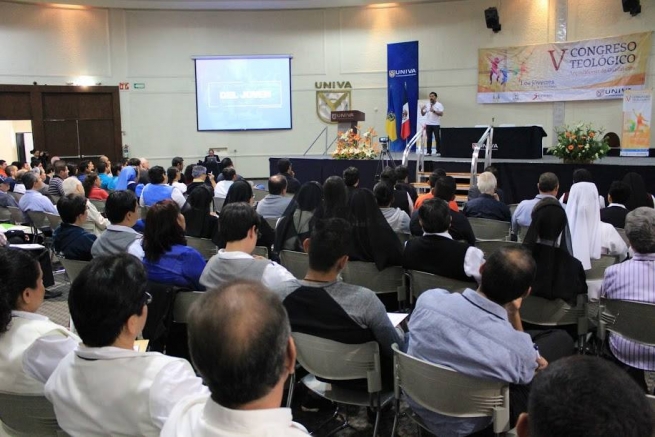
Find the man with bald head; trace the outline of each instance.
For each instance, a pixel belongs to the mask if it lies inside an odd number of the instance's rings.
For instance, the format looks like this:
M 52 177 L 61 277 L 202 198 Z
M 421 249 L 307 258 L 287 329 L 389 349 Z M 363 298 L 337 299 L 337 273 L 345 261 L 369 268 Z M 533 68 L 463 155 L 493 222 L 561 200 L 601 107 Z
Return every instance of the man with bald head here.
M 287 179 L 281 174 L 270 176 L 268 183 L 269 194 L 264 197 L 257 205 L 257 212 L 265 218 L 272 218 L 281 217 L 288 206 L 292 198 L 286 196 L 287 190 Z
M 188 397 L 180 402 L 171 413 L 161 433 L 161 437 L 186 436 L 250 436 L 261 435 L 298 437 L 307 435 L 304 427 L 292 421 L 291 409 L 280 408 L 285 382 L 295 368 L 296 350 L 292 337 L 287 313 L 278 297 L 259 283 L 250 281 L 235 281 L 208 292 L 194 303 L 190 310 L 188 328 L 190 353 L 193 363 L 211 392 L 211 397 L 204 395 Z

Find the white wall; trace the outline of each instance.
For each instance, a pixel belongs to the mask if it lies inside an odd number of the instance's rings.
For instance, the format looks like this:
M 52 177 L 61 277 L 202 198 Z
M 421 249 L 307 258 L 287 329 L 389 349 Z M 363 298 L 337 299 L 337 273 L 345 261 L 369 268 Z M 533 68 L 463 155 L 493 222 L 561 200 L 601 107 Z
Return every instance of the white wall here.
M 71 10 L 0 2 L 0 76 L 3 83 L 30 83 L 65 84 L 80 75 L 88 75 L 108 86 L 124 82 L 145 82 L 146 89 L 121 92 L 121 107 L 124 138 L 134 156 L 149 156 L 154 163 L 168 164 L 174 155 L 186 156 L 188 162 L 203 156 L 208 147 L 225 148 L 243 175 L 252 177 L 268 175 L 268 156 L 301 154 L 326 125 L 316 117 L 314 82 L 348 80 L 353 85 L 353 107 L 367 113 L 366 125 L 383 132 L 386 107 L 386 43 L 419 40 L 421 93 L 437 90 L 445 107 L 444 126 L 469 126 L 489 122 L 493 116 L 497 123 L 542 124 L 550 135 L 553 131 L 553 103 L 482 105 L 476 103 L 477 48 L 543 43 L 555 40 L 555 0 L 465 0 L 441 3 L 404 5 L 392 8 L 351 8 L 316 10 L 256 11 L 197 11 Z M 258 132 L 196 132 L 193 55 L 264 54 L 292 54 L 293 130 Z M 651 2 L 643 2 L 643 13 L 635 18 L 622 12 L 620 0 L 568 0 L 568 40 L 573 40 L 655 30 L 655 8 Z M 567 122 L 590 121 L 616 132 L 621 132 L 621 100 L 565 103 Z M 482 10 L 498 4 L 503 29 L 498 35 L 485 28 Z M 655 72 L 655 43 L 651 55 L 647 84 L 653 87 Z M 329 125 L 330 142 L 337 128 Z M 325 144 L 321 140 L 314 150 Z

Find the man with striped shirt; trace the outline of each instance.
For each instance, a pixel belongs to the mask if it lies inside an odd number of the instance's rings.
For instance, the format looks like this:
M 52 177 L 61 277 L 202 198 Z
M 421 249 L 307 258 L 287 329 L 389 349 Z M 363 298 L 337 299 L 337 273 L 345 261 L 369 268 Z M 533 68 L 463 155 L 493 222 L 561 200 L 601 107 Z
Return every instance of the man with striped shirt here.
M 625 231 L 634 252 L 632 259 L 606 268 L 600 296 L 610 299 L 655 303 L 655 209 L 648 207 L 639 207 L 626 215 Z M 618 360 L 645 390 L 644 371 L 655 371 L 655 347 L 645 345 L 627 339 L 615 333 L 610 333 L 609 340 L 609 348 L 612 355 Z

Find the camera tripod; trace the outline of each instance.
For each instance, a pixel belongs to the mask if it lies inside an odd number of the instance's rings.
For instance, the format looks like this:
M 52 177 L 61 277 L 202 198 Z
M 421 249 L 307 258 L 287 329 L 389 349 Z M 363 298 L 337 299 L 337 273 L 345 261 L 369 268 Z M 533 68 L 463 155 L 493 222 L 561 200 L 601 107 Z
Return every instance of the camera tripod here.
M 385 168 L 390 167 L 395 169 L 396 165 L 395 161 L 388 147 L 383 146 L 379 156 L 375 174 L 374 179 L 375 184 L 380 180 L 380 176 L 382 172 Z

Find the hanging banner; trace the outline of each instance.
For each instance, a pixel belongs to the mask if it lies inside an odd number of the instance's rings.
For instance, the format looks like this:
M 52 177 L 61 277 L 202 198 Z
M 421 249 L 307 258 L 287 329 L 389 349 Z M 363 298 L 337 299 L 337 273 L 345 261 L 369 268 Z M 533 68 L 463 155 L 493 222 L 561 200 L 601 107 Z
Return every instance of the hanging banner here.
M 416 103 L 418 99 L 418 85 L 419 81 L 418 70 L 418 41 L 387 44 L 388 91 L 389 95 L 387 120 L 390 120 L 389 113 L 393 112 L 395 116 L 397 140 L 390 143 L 390 151 L 403 151 L 405 147 L 405 141 L 401 136 L 401 124 L 404 117 L 409 117 L 409 140 L 416 134 Z M 405 104 L 407 109 L 405 115 L 403 109 Z
M 632 89 L 640 89 L 644 87 L 653 31 L 607 38 L 572 42 L 542 44 L 529 46 L 479 49 L 478 64 L 478 103 L 509 103 L 615 99 L 623 97 L 624 91 Z
M 631 90 L 625 92 L 623 100 L 623 126 L 620 156 L 649 156 L 651 128 L 652 108 L 653 101 L 652 90 L 641 90 L 637 91 Z

